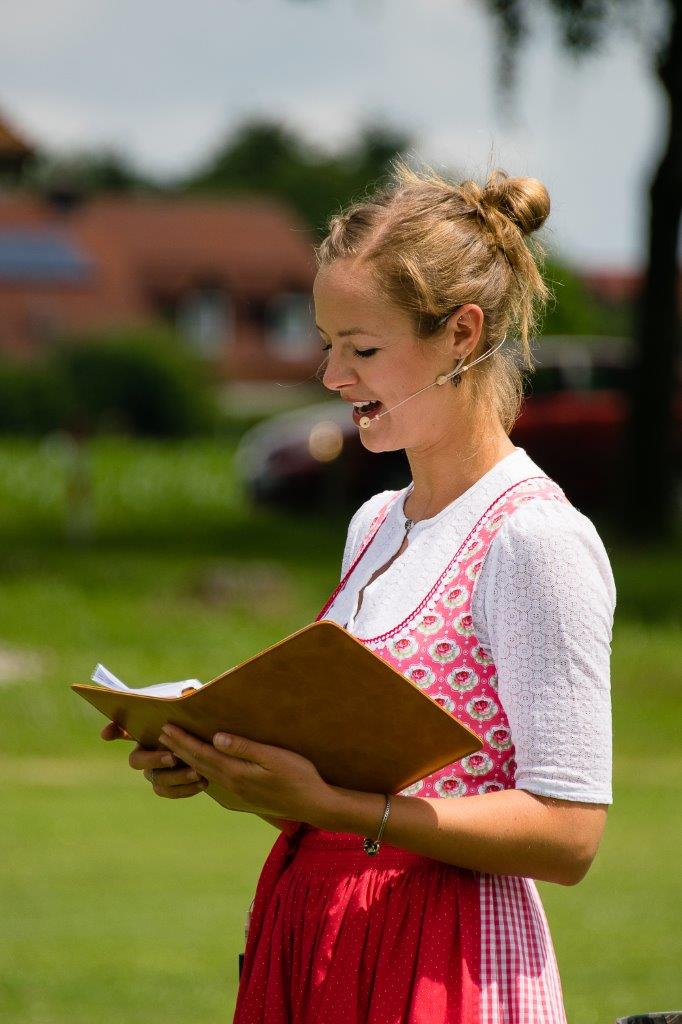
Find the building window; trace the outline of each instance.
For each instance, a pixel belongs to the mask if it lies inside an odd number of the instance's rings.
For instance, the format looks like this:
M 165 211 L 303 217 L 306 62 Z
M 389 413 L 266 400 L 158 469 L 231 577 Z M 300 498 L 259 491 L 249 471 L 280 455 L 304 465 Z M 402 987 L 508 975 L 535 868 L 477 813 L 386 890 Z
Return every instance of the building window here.
M 295 359 L 309 357 L 314 350 L 316 337 L 312 308 L 312 299 L 309 293 L 286 292 L 272 298 L 269 303 L 266 332 L 267 345 L 282 358 Z
M 209 358 L 216 356 L 232 340 L 234 327 L 234 316 L 232 304 L 222 290 L 216 287 L 200 287 L 187 294 L 179 303 L 177 309 L 177 327 L 191 346 L 203 356 Z
M 0 281 L 10 283 L 44 283 L 84 285 L 91 281 L 94 264 L 87 254 L 65 234 L 61 234 L 56 231 L 30 228 L 4 228 L 0 229 Z

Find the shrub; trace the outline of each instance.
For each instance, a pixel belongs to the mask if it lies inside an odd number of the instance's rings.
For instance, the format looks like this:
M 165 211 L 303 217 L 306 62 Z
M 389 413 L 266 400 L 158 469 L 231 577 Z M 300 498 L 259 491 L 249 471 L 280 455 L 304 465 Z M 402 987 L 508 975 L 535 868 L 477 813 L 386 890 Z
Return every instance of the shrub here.
M 58 386 L 48 368 L 43 364 L 6 363 L 0 363 L 0 433 L 39 435 L 54 429 L 66 416 L 68 403 L 63 389 Z
M 0 368 L 0 431 L 43 433 L 50 430 L 63 429 L 80 433 L 128 433 L 152 437 L 180 437 L 207 432 L 215 426 L 217 419 L 215 397 L 208 378 L 207 368 L 185 349 L 175 336 L 162 331 L 140 332 L 127 331 L 62 339 L 43 362 L 28 366 L 6 365 Z

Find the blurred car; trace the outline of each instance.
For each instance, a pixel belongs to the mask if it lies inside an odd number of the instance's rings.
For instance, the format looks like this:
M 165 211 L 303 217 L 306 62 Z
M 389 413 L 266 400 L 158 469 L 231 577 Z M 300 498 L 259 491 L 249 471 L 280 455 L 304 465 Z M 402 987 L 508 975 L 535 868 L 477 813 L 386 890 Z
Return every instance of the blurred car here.
M 544 339 L 534 351 L 536 369 L 529 379 L 524 405 L 510 436 L 546 473 L 560 484 L 571 501 L 585 511 L 610 506 L 622 487 L 628 402 L 626 390 L 633 345 L 627 338 L 584 338 L 552 336 Z M 335 397 L 314 405 L 272 417 L 248 431 L 242 438 L 237 453 L 237 467 L 252 501 L 304 511 L 335 509 L 348 513 L 378 491 L 403 487 L 412 479 L 404 450 L 375 454 L 367 451 L 360 440 L 360 431 L 351 418 L 351 407 Z M 682 402 L 678 403 L 677 448 L 682 448 Z
M 404 450 L 375 454 L 367 452 L 359 438 L 359 429 L 351 420 L 351 407 L 337 398 L 331 398 L 317 404 L 279 414 L 253 427 L 242 437 L 235 456 L 237 471 L 252 501 L 257 504 L 275 505 L 293 510 L 316 512 L 337 507 L 345 511 L 357 507 L 368 497 L 382 489 L 403 487 L 411 479 Z

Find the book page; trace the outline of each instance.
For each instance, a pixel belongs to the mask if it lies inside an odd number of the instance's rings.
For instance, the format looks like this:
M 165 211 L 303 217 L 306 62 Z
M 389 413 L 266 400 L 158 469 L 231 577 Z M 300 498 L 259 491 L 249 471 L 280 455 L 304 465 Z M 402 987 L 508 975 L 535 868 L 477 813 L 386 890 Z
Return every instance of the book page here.
M 203 684 L 198 679 L 189 679 L 173 682 L 161 683 L 139 688 L 132 688 L 128 686 L 101 664 L 97 664 L 91 676 L 92 681 L 106 688 L 131 693 L 166 698 L 176 698 L 200 688 Z

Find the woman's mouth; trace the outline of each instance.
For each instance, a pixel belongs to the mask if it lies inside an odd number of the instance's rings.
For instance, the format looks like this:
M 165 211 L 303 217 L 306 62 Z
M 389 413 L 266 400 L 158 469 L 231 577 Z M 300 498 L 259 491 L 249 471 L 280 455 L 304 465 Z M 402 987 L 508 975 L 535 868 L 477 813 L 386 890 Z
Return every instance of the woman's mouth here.
M 383 404 L 379 401 L 372 401 L 358 407 L 354 405 L 352 415 L 354 423 L 359 424 L 361 418 L 365 416 L 371 419 L 377 416 L 383 408 Z

